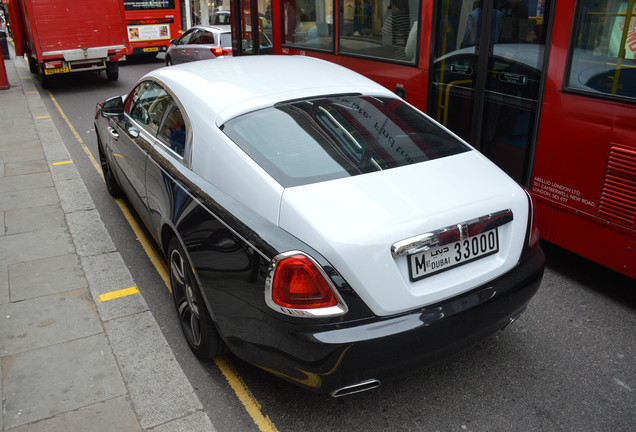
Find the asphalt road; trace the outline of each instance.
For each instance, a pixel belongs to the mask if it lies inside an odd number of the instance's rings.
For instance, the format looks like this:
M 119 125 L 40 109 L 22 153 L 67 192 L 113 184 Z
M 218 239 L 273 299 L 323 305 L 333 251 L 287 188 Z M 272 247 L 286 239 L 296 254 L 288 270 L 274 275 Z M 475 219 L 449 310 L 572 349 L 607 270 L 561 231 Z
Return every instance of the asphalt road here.
M 377 390 L 337 399 L 304 391 L 230 356 L 230 360 L 267 417 L 279 431 L 560 431 L 635 431 L 636 425 L 636 282 L 623 277 L 551 245 L 544 244 L 548 262 L 543 284 L 524 315 L 506 330 L 482 342 L 470 351 L 402 379 L 385 383 Z M 197 361 L 191 354 L 181 334 L 170 295 L 82 148 L 48 93 L 40 91 L 112 237 L 186 374 L 195 388 L 211 420 L 219 431 L 255 431 L 259 428 L 215 364 Z M 120 81 L 108 82 L 103 75 L 91 74 L 66 77 L 53 84 L 50 92 L 86 147 L 97 159 L 96 140 L 93 128 L 94 105 L 98 100 L 127 92 L 145 72 L 163 66 L 163 59 L 130 60 L 120 67 Z

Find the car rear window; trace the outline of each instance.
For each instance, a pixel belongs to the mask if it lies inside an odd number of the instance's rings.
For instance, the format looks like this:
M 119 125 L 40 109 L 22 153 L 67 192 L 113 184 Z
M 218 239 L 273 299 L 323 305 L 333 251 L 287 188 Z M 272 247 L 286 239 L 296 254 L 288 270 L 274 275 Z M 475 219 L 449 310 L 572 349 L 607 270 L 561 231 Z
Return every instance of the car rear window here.
M 383 170 L 432 160 L 468 151 L 468 147 L 433 121 L 412 108 L 400 99 L 350 95 L 339 95 L 320 98 L 280 103 L 272 107 L 252 112 L 230 120 L 222 128 L 225 134 L 284 187 L 296 186 Z
M 220 33 L 220 37 L 219 46 L 224 47 L 232 47 L 232 44 L 231 33 L 229 32 L 225 33 Z

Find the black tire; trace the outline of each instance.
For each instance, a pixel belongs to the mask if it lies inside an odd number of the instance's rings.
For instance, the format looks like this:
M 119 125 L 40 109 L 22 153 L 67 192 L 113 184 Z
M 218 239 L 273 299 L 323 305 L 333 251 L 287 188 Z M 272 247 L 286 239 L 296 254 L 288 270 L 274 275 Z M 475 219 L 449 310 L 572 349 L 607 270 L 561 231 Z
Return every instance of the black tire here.
M 43 89 L 49 89 L 52 78 L 49 76 L 44 74 L 43 70 L 40 74 L 41 85 Z
M 173 65 L 173 62 L 170 56 L 166 54 L 165 61 L 166 66 L 170 66 Z
M 109 193 L 112 197 L 117 198 L 121 197 L 123 194 L 122 190 L 113 173 L 108 160 L 105 153 L 97 128 L 95 128 L 97 137 L 98 151 L 100 163 L 104 179 Z
M 209 314 L 200 290 L 192 272 L 190 264 L 178 240 L 173 237 L 169 244 L 168 254 L 170 277 L 173 297 L 178 317 L 182 330 L 190 348 L 197 358 L 204 359 L 210 359 L 224 353 L 225 345 L 215 327 Z
M 38 73 L 38 67 L 36 59 L 30 56 L 27 57 L 30 72 L 34 74 Z
M 119 72 L 119 64 L 116 62 L 111 62 L 107 64 L 106 73 L 107 77 L 109 81 L 116 81 L 118 80 Z

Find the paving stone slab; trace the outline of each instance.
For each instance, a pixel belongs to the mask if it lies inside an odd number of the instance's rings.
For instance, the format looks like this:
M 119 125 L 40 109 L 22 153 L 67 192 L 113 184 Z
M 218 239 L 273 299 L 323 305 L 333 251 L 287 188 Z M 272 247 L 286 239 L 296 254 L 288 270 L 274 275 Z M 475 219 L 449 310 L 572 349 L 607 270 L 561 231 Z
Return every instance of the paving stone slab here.
M 188 416 L 156 427 L 152 429 L 152 432 L 215 432 L 216 430 L 207 416 L 204 412 L 197 412 Z
M 104 326 L 128 389 L 142 427 L 150 428 L 201 410 L 202 406 L 152 315 L 149 311 L 105 322 Z
M 86 288 L 57 295 L 53 295 L 12 303 L 0 305 L 0 352 L 2 356 L 14 354 L 82 338 L 103 332 L 102 327 L 90 294 Z
M 46 160 L 42 159 L 25 161 L 7 163 L 5 169 L 5 176 L 15 176 L 29 174 L 48 172 L 48 166 Z
M 88 287 L 88 283 L 85 277 L 84 272 L 77 255 L 69 254 L 50 258 L 8 265 L 11 302 L 16 302 L 27 299 L 45 296 L 51 294 L 60 293 Z
M 0 238 L 0 263 L 10 264 L 30 261 L 74 253 L 75 249 L 69 233 L 65 228 L 56 228 L 52 229 L 2 236 Z
M 82 257 L 104 254 L 116 251 L 116 249 L 109 234 L 106 229 L 97 210 L 91 210 L 89 211 L 78 211 L 66 214 L 67 223 L 77 250 L 77 254 Z
M 0 192 L 0 211 L 3 211 L 17 209 L 23 209 L 58 204 L 59 200 L 56 189 L 52 187 L 8 192 Z
M 8 235 L 66 227 L 66 221 L 61 206 L 58 204 L 54 205 L 16 210 L 12 210 L 5 212 L 5 234 Z
M 55 183 L 62 207 L 66 213 L 68 213 L 85 210 L 90 210 L 96 208 L 81 178 L 78 177 L 73 179 L 61 181 Z
M 53 417 L 60 414 L 126 395 L 126 390 L 117 365 L 108 344 L 107 338 L 103 333 L 85 338 L 42 348 L 2 358 L 4 403 L 5 412 L 4 427 L 8 429 Z
M 27 146 L 32 145 L 32 141 L 28 139 L 15 141 L 14 144 L 22 149 L 18 151 L 5 150 L 0 147 L 0 159 L 5 163 L 27 161 L 38 160 L 45 159 L 45 154 L 40 146 L 34 146 L 30 148 Z
M 54 161 L 57 162 L 71 162 L 69 163 L 64 163 L 56 165 L 51 164 L 50 171 L 53 179 L 55 183 L 65 180 L 73 180 L 81 178 L 73 162 L 69 159 L 65 161 Z
M 148 306 L 141 294 L 135 294 L 106 301 L 100 301 L 98 300 L 101 295 L 129 288 L 136 285 L 125 264 L 121 256 L 118 252 L 105 254 L 81 258 L 82 265 L 89 283 L 90 290 L 95 300 L 100 317 L 105 321 L 146 311 L 148 310 Z
M 79 431 L 102 432 L 141 432 L 142 430 L 134 412 L 131 407 L 130 401 L 128 397 L 119 397 L 102 402 L 58 415 L 52 418 L 14 428 L 8 432 L 58 432 Z M 192 428 L 190 431 L 195 432 Z
M 0 178 L 0 192 L 4 193 L 49 187 L 53 186 L 53 182 L 50 173 L 47 171 L 38 173 L 13 176 L 9 175 Z

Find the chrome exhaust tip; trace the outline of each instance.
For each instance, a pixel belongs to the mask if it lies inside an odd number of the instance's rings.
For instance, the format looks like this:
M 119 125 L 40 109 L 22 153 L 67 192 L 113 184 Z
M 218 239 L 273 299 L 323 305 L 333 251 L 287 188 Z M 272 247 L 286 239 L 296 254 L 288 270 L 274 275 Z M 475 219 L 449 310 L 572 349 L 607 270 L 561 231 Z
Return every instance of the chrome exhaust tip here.
M 381 385 L 381 381 L 377 379 L 370 379 L 358 383 L 343 387 L 334 391 L 329 394 L 335 398 L 349 395 L 377 388 Z
M 509 327 L 512 323 L 514 323 L 525 311 L 525 307 L 524 309 L 515 315 L 511 317 L 508 321 L 501 329 L 502 331 Z

